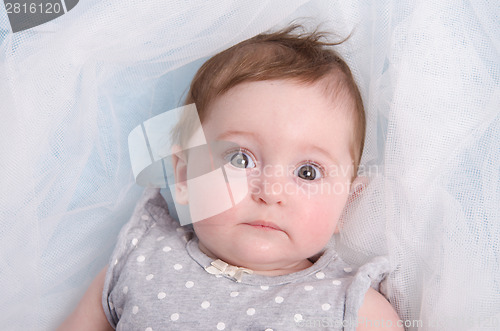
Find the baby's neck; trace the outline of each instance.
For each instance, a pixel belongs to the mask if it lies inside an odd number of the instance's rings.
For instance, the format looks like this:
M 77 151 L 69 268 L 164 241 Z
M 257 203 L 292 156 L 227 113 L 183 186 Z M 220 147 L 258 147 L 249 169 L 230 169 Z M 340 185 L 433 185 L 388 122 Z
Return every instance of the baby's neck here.
M 261 275 L 270 276 L 277 276 L 289 274 L 303 270 L 313 265 L 312 261 L 305 259 L 289 265 L 285 265 L 281 267 L 277 268 L 263 268 L 255 267 L 251 268 L 247 266 L 237 265 L 233 266 L 239 267 L 243 267 L 252 270 L 252 273 Z M 209 257 L 215 260 L 219 259 L 227 263 L 232 265 L 231 261 L 225 261 L 216 256 L 211 252 L 200 242 L 198 244 L 200 250 Z
M 268 276 L 277 276 L 289 274 L 303 270 L 313 265 L 314 264 L 310 261 L 306 259 L 294 265 L 288 266 L 284 268 L 277 269 L 271 270 L 254 270 L 252 271 L 256 274 Z

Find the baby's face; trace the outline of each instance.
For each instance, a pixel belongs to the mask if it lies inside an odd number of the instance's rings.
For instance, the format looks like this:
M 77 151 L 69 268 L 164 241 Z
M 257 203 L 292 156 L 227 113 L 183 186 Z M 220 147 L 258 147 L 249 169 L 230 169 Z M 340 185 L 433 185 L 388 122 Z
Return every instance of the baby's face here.
M 347 115 L 352 103 L 341 100 L 336 103 L 323 94 L 323 87 L 316 85 L 303 85 L 290 81 L 271 81 L 251 82 L 240 84 L 212 102 L 202 126 L 208 141 L 229 141 L 240 147 L 224 152 L 224 157 L 229 166 L 246 174 L 248 191 L 244 198 L 232 208 L 214 216 L 193 224 L 202 250 L 209 255 L 219 258 L 231 264 L 248 268 L 258 271 L 291 270 L 296 266 L 305 266 L 307 259 L 322 250 L 336 229 L 337 223 L 349 195 L 353 166 L 350 148 L 353 127 L 351 118 Z M 189 203 L 196 203 L 196 191 L 187 185 Z M 188 178 L 189 174 L 189 162 L 198 162 L 193 158 L 188 161 Z

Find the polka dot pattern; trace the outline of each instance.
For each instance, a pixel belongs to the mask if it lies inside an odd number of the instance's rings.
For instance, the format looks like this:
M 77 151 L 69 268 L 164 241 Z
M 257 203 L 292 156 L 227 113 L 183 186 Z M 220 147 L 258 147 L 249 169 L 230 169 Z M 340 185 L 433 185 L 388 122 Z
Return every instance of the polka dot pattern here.
M 287 330 L 295 329 L 314 316 L 341 316 L 342 309 L 334 298 L 344 294 L 347 284 L 351 283 L 353 269 L 342 261 L 330 263 L 309 272 L 298 278 L 278 284 L 273 279 L 258 283 L 264 279 L 262 275 L 244 274 L 240 284 L 230 277 L 218 275 L 218 280 L 212 274 L 209 279 L 202 269 L 208 262 L 198 259 L 192 251 L 186 252 L 186 247 L 193 247 L 190 242 L 186 245 L 182 240 L 193 237 L 191 231 L 171 221 L 157 223 L 157 227 L 152 229 L 152 216 L 138 214 L 151 231 L 143 233 L 135 227 L 126 239 L 124 248 L 129 255 L 116 255 L 111 266 L 115 263 L 121 268 L 130 266 L 135 268 L 132 278 L 127 275 L 128 269 L 120 275 L 119 282 L 113 285 L 109 305 L 113 313 L 124 321 L 135 321 L 125 327 L 127 329 L 150 331 L 157 328 L 172 329 L 185 329 L 185 323 L 191 323 L 192 317 L 198 321 L 206 321 L 204 328 L 212 330 L 243 330 L 250 325 L 258 325 L 261 330 L 272 331 L 277 328 Z M 166 220 L 163 214 L 158 214 L 159 220 Z M 159 311 L 162 315 L 161 320 L 162 324 L 158 324 Z M 277 313 L 284 318 L 276 321 Z M 113 308 L 112 299 L 118 305 Z

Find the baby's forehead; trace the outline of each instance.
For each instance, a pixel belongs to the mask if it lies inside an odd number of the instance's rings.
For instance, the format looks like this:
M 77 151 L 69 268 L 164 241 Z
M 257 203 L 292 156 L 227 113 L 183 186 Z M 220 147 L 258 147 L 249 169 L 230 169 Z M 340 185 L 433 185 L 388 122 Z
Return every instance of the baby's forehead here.
M 238 105 L 244 107 L 246 102 L 253 102 L 261 97 L 262 90 L 250 88 L 256 84 L 272 84 L 274 91 L 289 93 L 290 99 L 297 94 L 303 94 L 303 98 L 311 102 L 311 104 L 320 103 L 326 105 L 330 112 L 338 116 L 345 117 L 354 122 L 353 118 L 356 112 L 356 104 L 354 96 L 349 89 L 348 83 L 343 77 L 328 74 L 322 79 L 314 82 L 304 81 L 297 79 L 281 79 L 257 81 L 244 81 L 235 86 L 216 98 L 217 99 L 222 96 L 230 96 L 243 91 L 250 95 L 250 100 L 244 100 L 238 99 Z M 219 115 L 224 117 L 239 116 L 232 112 L 226 112 Z M 283 113 L 281 120 L 286 121 L 289 114 Z M 309 109 L 303 109 L 307 113 Z M 315 110 L 311 109 L 312 114 Z M 289 86 L 293 87 L 292 91 Z M 207 112 L 209 116 L 210 110 Z
M 287 132 L 293 135 L 308 134 L 327 139 L 343 134 L 350 134 L 354 122 L 352 118 L 354 103 L 349 101 L 349 95 L 344 93 L 337 93 L 330 91 L 331 87 L 324 84 L 285 80 L 249 82 L 243 83 L 229 90 L 209 107 L 209 115 L 204 123 L 216 133 L 222 131 L 234 131 L 240 128 L 245 128 L 280 138 L 275 132 Z M 271 130 L 259 130 L 263 125 Z M 302 136 L 302 141 L 309 136 Z

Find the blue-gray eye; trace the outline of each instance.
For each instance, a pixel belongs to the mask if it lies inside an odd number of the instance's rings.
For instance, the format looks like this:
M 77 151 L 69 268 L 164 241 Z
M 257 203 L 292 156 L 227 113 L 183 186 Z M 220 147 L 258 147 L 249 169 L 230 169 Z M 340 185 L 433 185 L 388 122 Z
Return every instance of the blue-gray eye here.
M 298 168 L 296 169 L 295 174 L 302 179 L 307 180 L 314 180 L 318 179 L 322 177 L 322 173 L 321 169 L 317 166 L 313 164 L 303 164 Z
M 252 157 L 252 156 L 241 150 L 227 154 L 226 158 L 231 164 L 233 166 L 237 168 L 253 168 L 255 167 L 255 163 Z

